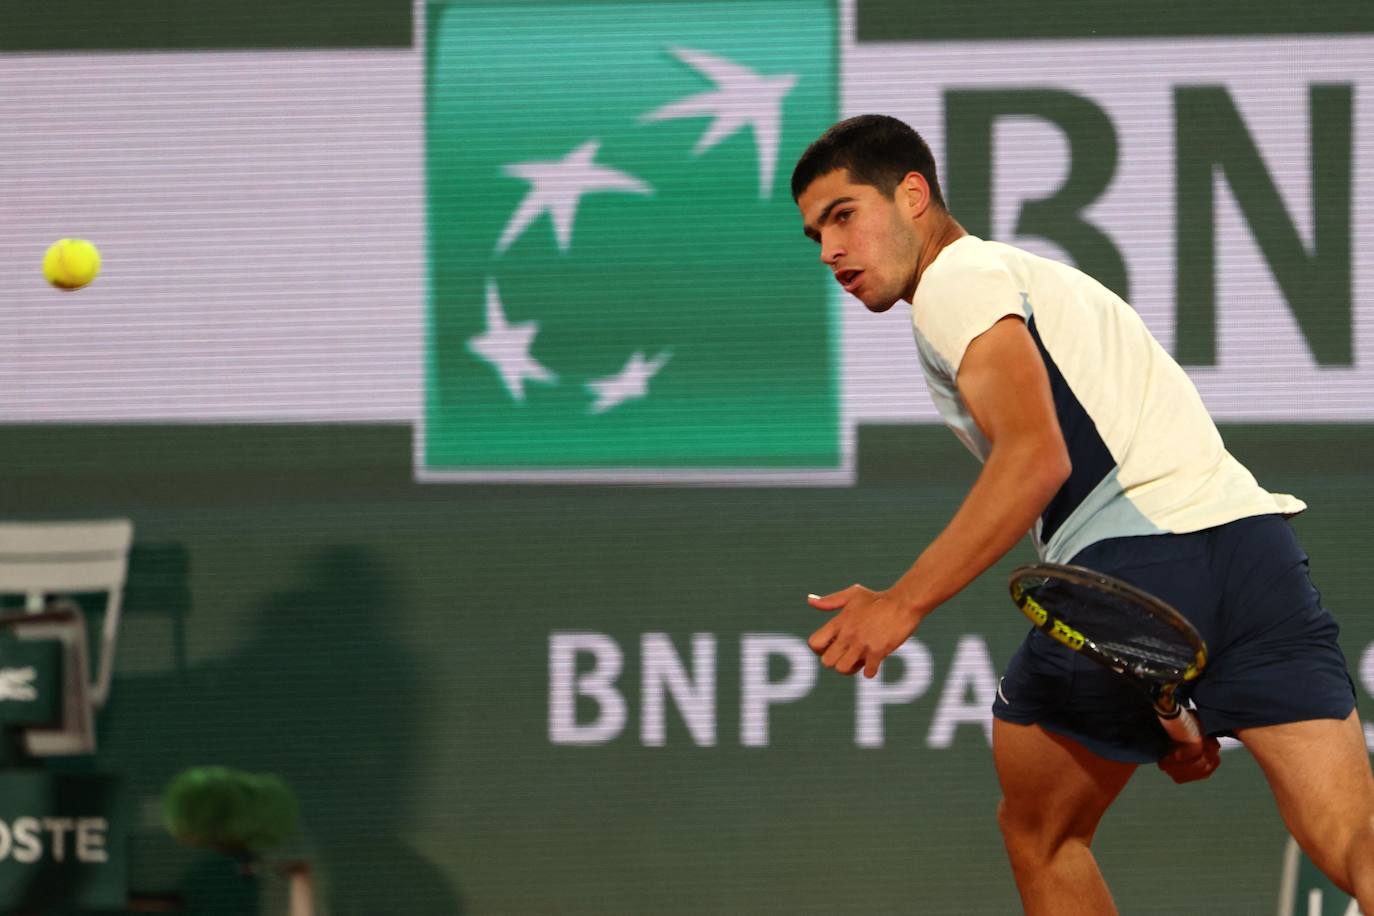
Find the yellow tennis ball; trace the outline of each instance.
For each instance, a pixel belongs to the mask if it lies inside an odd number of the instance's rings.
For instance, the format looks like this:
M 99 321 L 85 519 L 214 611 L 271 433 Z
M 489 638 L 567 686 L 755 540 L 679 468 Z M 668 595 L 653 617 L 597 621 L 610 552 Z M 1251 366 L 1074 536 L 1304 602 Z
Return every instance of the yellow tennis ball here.
M 47 281 L 55 287 L 65 290 L 74 290 L 85 286 L 95 279 L 100 270 L 101 260 L 98 249 L 91 242 L 81 239 L 64 238 L 57 241 L 48 248 L 43 261 L 43 272 Z

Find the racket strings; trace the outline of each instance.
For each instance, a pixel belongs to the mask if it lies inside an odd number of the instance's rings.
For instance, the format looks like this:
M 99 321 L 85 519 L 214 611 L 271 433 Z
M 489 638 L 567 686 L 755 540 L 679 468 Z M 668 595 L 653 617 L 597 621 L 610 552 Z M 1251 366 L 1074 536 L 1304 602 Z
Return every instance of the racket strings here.
M 1174 646 L 1160 646 L 1157 651 L 1151 651 L 1153 647 L 1147 647 L 1138 640 L 1127 644 L 1111 641 L 1093 640 L 1094 644 L 1102 651 L 1122 657 L 1137 657 L 1145 661 L 1154 663 L 1153 667 L 1172 670 L 1180 674 L 1188 669 L 1193 662 L 1193 655 L 1183 658 Z
M 1124 596 L 1087 585 L 1063 580 L 1044 580 L 1039 583 L 1029 583 L 1028 591 L 1038 603 L 1079 632 L 1101 652 L 1115 657 L 1120 664 L 1143 676 L 1161 680 L 1176 680 L 1196 662 L 1196 648 L 1189 639 L 1143 604 Z

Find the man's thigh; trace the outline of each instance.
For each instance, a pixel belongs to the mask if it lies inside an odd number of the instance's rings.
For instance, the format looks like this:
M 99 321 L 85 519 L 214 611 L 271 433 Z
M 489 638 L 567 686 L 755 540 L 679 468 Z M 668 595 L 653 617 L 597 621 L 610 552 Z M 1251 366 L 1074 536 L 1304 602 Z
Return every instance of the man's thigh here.
M 1237 730 L 1237 735 L 1258 761 L 1269 782 L 1285 823 L 1309 856 L 1329 874 L 1344 870 L 1343 853 L 1356 830 L 1369 829 L 1370 818 L 1374 816 L 1374 783 L 1362 729 L 1356 712 L 1343 719 L 1318 719 Z
M 1040 855 L 1070 838 L 1090 841 L 1103 814 L 1131 777 L 1137 765 L 1103 758 L 1072 739 L 1035 725 L 1021 725 L 995 718 L 993 732 L 994 761 L 1003 794 L 1002 823 L 1032 847 L 1025 852 Z M 1010 849 L 1012 838 L 1008 837 L 1009 851 L 1015 856 L 1018 850 Z

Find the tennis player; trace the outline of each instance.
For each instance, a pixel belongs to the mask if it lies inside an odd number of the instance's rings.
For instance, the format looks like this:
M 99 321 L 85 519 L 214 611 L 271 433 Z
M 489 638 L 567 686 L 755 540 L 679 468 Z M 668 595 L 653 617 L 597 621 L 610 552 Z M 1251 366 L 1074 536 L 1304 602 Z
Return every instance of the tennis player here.
M 1322 605 L 1287 519 L 1306 507 L 1292 496 L 1268 493 L 1226 449 L 1194 386 L 1129 306 L 1099 282 L 1070 266 L 968 234 L 945 207 L 929 147 L 911 127 L 887 116 L 865 115 L 837 123 L 806 150 L 793 172 L 792 189 L 807 234 L 842 287 L 875 313 L 910 302 L 919 359 L 933 402 L 954 433 L 984 464 L 956 515 L 893 586 L 879 592 L 857 585 L 809 601 L 834 615 L 808 641 L 827 668 L 874 677 L 883 659 L 912 635 L 922 620 L 1005 554 L 1028 530 L 1043 561 L 1079 564 L 1124 579 L 1176 607 L 1197 627 L 1209 647 L 1209 664 L 1189 694 L 1208 738 L 1193 746 L 1171 745 L 1148 701 L 1124 679 L 1032 629 L 1006 668 L 994 706 L 993 753 L 1003 795 L 997 814 L 1024 908 L 1028 914 L 1100 914 L 1117 912 L 1089 847 L 1099 820 L 1140 763 L 1157 762 L 1178 782 L 1204 778 L 1219 764 L 1217 736 L 1234 735 L 1248 747 L 1265 772 L 1286 824 L 1311 860 L 1374 914 L 1374 784 L 1336 623 Z

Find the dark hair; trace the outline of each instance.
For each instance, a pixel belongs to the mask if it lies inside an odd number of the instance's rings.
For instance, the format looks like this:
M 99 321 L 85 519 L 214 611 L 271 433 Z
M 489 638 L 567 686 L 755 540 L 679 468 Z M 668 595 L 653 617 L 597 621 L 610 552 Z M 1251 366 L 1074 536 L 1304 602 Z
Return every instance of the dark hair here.
M 937 178 L 935 162 L 928 145 L 915 130 L 901 121 L 885 115 L 867 114 L 850 118 L 833 125 L 804 152 L 794 169 L 791 182 L 794 203 L 811 183 L 822 176 L 838 169 L 846 169 L 857 183 L 871 185 L 890 197 L 905 175 L 913 171 L 921 174 L 929 185 L 932 199 L 943 208 L 945 204 Z

